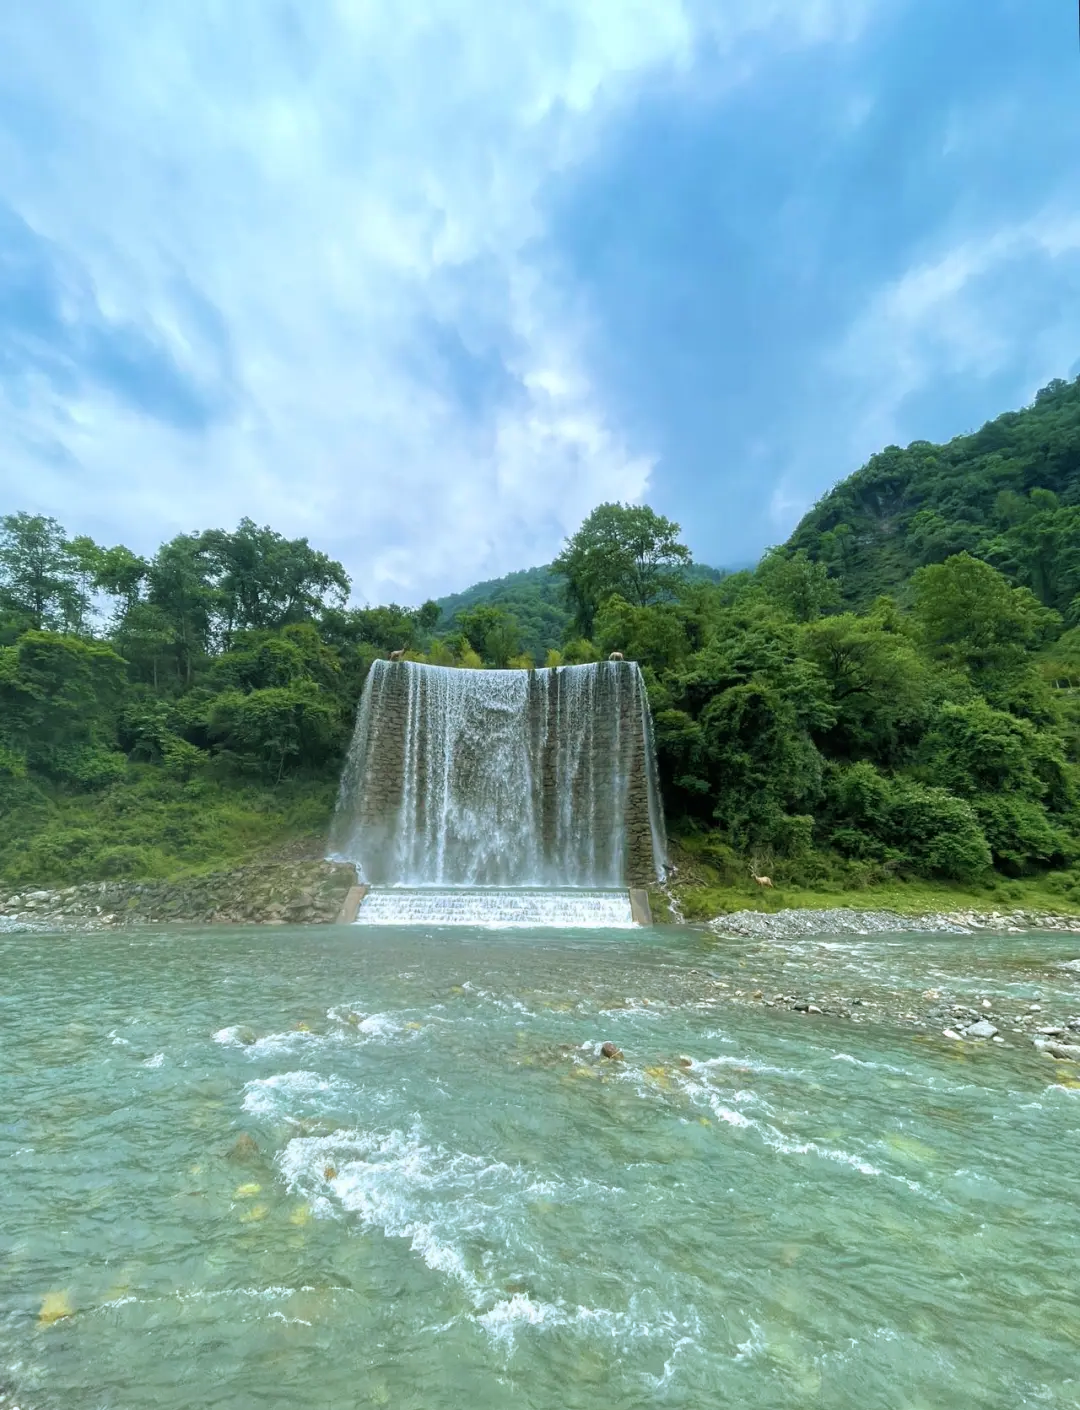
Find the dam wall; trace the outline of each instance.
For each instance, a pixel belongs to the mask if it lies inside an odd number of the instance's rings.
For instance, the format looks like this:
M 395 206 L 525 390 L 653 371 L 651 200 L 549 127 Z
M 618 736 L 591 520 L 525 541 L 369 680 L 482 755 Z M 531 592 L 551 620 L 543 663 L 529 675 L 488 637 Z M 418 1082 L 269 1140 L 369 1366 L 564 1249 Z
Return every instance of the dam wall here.
M 612 662 L 538 670 L 463 670 L 406 662 L 376 661 L 366 682 L 340 790 L 331 841 L 332 856 L 355 863 L 364 882 L 372 885 L 597 888 L 652 884 L 662 872 L 666 843 L 656 775 L 651 719 L 643 680 L 635 662 Z

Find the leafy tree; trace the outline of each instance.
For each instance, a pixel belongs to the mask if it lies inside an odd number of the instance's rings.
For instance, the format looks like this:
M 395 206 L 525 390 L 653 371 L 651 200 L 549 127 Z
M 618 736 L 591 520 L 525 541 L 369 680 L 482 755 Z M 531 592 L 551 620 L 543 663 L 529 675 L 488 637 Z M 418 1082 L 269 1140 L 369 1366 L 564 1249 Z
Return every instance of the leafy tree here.
M 679 538 L 680 526 L 644 506 L 605 502 L 591 513 L 553 562 L 552 569 L 565 577 L 576 626 L 583 635 L 591 635 L 595 613 L 606 599 L 617 594 L 633 605 L 646 608 L 670 595 L 681 583 L 681 569 L 691 561 L 689 551 Z
M 600 608 L 595 619 L 596 644 L 602 654 L 620 650 L 627 659 L 646 662 L 654 671 L 675 667 L 686 659 L 692 648 L 684 613 L 674 603 L 643 607 L 633 605 L 620 596 L 611 596 Z
M 985 872 L 991 864 L 991 852 L 972 806 L 943 789 L 904 779 L 889 779 L 867 761 L 829 772 L 823 812 L 829 845 L 848 855 L 902 865 L 924 875 L 966 880 Z
M 210 568 L 201 536 L 184 534 L 176 537 L 161 547 L 150 565 L 148 576 L 148 602 L 158 613 L 157 621 L 166 622 L 177 675 L 190 686 L 196 666 L 206 657 L 210 648 L 214 616 L 220 604 L 219 596 L 211 580 Z
M 957 795 L 970 799 L 987 835 L 996 863 L 1016 872 L 1063 859 L 1073 850 L 1066 834 L 1050 814 L 1050 808 L 1075 820 L 1076 799 L 1071 773 L 1059 740 L 1030 721 L 991 707 L 984 699 L 962 704 L 944 704 L 924 743 L 925 774 Z
M 55 519 L 21 512 L 0 518 L 0 607 L 23 618 L 34 629 L 80 630 L 90 606 L 89 598 L 80 582 L 80 564 L 65 536 L 62 526 Z
M 125 663 L 107 646 L 45 631 L 27 631 L 13 647 L 0 648 L 0 744 L 30 767 L 48 776 L 88 787 L 106 781 L 124 766 L 122 758 L 109 762 L 108 753 L 116 738 L 116 708 L 124 687 Z
M 1011 703 L 1038 694 L 1038 683 L 1030 652 L 1052 635 L 1061 622 L 1057 614 L 1041 605 L 1029 588 L 1011 587 L 1005 577 L 987 564 L 966 554 L 959 554 L 941 563 L 920 568 L 913 576 L 914 611 L 928 650 L 936 659 L 966 672 L 979 689 L 992 693 L 997 703 Z
M 756 571 L 757 581 L 767 594 L 780 603 L 798 622 L 810 622 L 839 606 L 841 598 L 838 582 L 831 576 L 825 563 L 811 560 L 803 548 L 792 554 L 786 553 L 782 548 L 768 552 Z
M 70 541 L 69 551 L 83 578 L 94 589 L 108 594 L 118 600 L 121 611 L 131 611 L 140 600 L 141 592 L 150 567 L 148 561 L 122 545 L 104 549 L 87 536 L 78 536 Z
M 208 530 L 199 537 L 199 548 L 215 588 L 223 641 L 227 646 L 238 629 L 272 629 L 316 615 L 327 606 L 344 604 L 351 583 L 342 565 L 310 547 L 307 538 L 289 540 L 268 527 L 258 528 L 250 518 L 243 518 L 235 531 Z
M 510 660 L 521 652 L 522 646 L 520 626 L 514 616 L 500 607 L 482 605 L 460 612 L 457 623 L 472 649 L 486 662 L 498 668 L 506 668 Z
M 801 638 L 802 653 L 817 666 L 828 688 L 835 715 L 827 732 L 818 741 L 833 758 L 872 758 L 895 766 L 911 753 L 924 732 L 941 688 L 932 667 L 926 662 L 912 638 L 902 631 L 890 630 L 882 616 L 863 617 L 848 612 L 808 623 Z
M 317 767 L 336 754 L 340 746 L 338 712 L 313 681 L 298 681 L 286 686 L 259 689 L 246 694 L 240 691 L 225 692 L 213 702 L 209 720 L 211 738 L 217 741 L 219 748 L 244 761 L 250 761 L 279 784 L 287 768 L 295 764 Z

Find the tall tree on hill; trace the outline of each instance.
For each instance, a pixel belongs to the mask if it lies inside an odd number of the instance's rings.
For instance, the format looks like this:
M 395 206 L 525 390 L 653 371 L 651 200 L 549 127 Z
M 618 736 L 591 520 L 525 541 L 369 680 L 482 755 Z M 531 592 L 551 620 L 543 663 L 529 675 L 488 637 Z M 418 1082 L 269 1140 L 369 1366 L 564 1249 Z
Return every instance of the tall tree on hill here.
M 81 567 L 63 528 L 55 519 L 20 512 L 0 518 L 0 605 L 35 629 L 52 628 L 74 631 L 81 629 L 91 602 L 82 581 Z
M 680 526 L 645 506 L 606 502 L 593 510 L 552 563 L 552 570 L 566 577 L 568 596 L 578 630 L 585 636 L 591 635 L 596 612 L 607 599 L 617 595 L 634 606 L 647 607 L 667 598 L 681 582 L 681 571 L 691 560 L 690 550 L 679 540 Z
M 311 547 L 306 538 L 289 540 L 268 527 L 259 527 L 249 518 L 243 518 L 235 531 L 209 530 L 200 536 L 200 547 L 217 592 L 222 639 L 227 647 L 235 630 L 250 629 L 275 629 L 312 616 L 329 605 L 343 605 L 351 585 L 343 565 Z

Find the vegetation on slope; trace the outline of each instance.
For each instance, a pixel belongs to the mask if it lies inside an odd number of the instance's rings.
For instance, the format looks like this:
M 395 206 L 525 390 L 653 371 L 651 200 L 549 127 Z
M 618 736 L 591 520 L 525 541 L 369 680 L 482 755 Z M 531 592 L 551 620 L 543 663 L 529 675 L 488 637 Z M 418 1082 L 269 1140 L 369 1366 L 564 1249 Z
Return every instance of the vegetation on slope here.
M 1030 588 L 1043 604 L 1062 613 L 1068 626 L 1078 624 L 1077 595 L 1080 591 L 1080 383 L 1056 380 L 1040 391 L 1031 407 L 999 416 L 975 433 L 938 446 L 921 440 L 903 449 L 892 445 L 873 457 L 866 466 L 836 486 L 807 514 L 790 538 L 788 548 L 826 565 L 837 580 L 844 603 L 865 607 L 881 592 L 902 592 L 915 570 L 964 551 L 997 567 L 1015 583 Z
M 770 552 L 753 572 L 694 573 L 677 526 L 641 506 L 600 505 L 547 570 L 530 570 L 441 605 L 348 609 L 344 569 L 309 546 L 243 520 L 236 530 L 178 536 L 149 559 L 68 536 L 54 521 L 18 514 L 0 520 L 0 880 L 19 886 L 198 870 L 325 827 L 359 692 L 372 659 L 395 651 L 444 665 L 518 667 L 595 660 L 615 650 L 641 663 L 651 694 L 665 807 L 684 864 L 713 909 L 759 895 L 750 873 L 769 874 L 783 898 L 950 887 L 994 901 L 1042 896 L 1080 905 L 1080 632 L 1074 515 L 1080 513 L 1080 384 L 1052 384 L 1031 407 L 951 446 L 888 451 L 826 497 L 784 548 Z

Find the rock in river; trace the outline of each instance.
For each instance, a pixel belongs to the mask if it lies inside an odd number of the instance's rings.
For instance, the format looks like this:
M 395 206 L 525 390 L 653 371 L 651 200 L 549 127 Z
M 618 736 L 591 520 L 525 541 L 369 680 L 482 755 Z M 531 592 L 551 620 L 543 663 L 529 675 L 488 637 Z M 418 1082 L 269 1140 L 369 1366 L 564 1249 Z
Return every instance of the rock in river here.
M 997 1035 L 998 1031 L 997 1027 L 985 1019 L 981 1019 L 969 1025 L 962 1030 L 964 1038 L 972 1039 L 991 1039 Z

